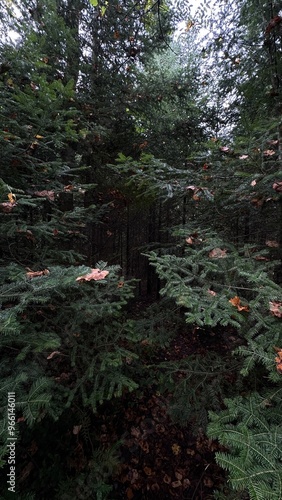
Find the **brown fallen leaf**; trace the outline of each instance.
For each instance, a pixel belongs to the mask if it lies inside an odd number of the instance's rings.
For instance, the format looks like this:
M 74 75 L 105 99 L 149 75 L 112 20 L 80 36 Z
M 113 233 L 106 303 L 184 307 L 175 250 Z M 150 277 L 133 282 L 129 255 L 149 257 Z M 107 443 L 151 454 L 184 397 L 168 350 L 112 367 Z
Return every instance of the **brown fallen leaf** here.
M 56 354 L 61 354 L 60 351 L 53 351 L 47 358 L 48 360 L 53 358 Z
M 209 252 L 209 257 L 212 258 L 225 258 L 227 253 L 227 249 L 214 248 L 214 249 Z
M 181 481 L 178 480 L 173 482 L 172 481 L 171 485 L 173 488 L 177 488 L 182 486 L 182 485 Z
M 179 455 L 181 451 L 181 447 L 176 443 L 174 443 L 171 447 L 172 451 L 174 455 Z
M 278 317 L 278 318 L 282 318 L 282 302 L 272 301 L 270 301 L 269 304 L 270 311 L 272 315 Z
M 242 306 L 240 298 L 237 295 L 229 300 L 229 304 L 230 303 L 235 307 L 236 307 L 239 312 L 243 311 L 248 312 L 249 312 L 249 306 L 247 305 Z
M 45 269 L 41 271 L 33 271 L 28 268 L 27 267 L 28 273 L 27 271 L 26 276 L 29 278 L 33 278 L 41 276 L 47 275 L 51 272 L 47 269 Z
M 55 195 L 54 191 L 42 190 L 44 191 L 37 191 L 33 193 L 36 196 L 40 197 L 44 197 L 50 200 L 50 201 L 54 201 L 55 199 Z
M 0 210 L 5 213 L 10 213 L 16 205 L 16 203 L 14 202 L 2 202 L 4 203 L 0 203 Z
M 97 268 L 93 268 L 95 269 L 91 269 L 91 272 L 84 275 L 80 276 L 76 278 L 76 281 L 88 281 L 95 280 L 95 281 L 104 279 L 109 273 L 109 271 L 103 271 Z
M 273 183 L 272 187 L 275 191 L 280 192 L 282 192 L 282 181 L 277 181 Z
M 280 243 L 275 240 L 268 240 L 265 242 L 266 246 L 274 248 L 278 248 L 280 245 L 278 244 Z
M 73 428 L 73 433 L 74 435 L 78 435 L 80 431 L 82 426 L 80 425 L 75 425 Z

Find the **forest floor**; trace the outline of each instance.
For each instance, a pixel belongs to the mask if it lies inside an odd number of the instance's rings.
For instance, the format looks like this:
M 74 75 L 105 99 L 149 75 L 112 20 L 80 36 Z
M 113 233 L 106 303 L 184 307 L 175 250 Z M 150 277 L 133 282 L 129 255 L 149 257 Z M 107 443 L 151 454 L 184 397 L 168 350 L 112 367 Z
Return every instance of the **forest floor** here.
M 223 488 L 226 480 L 224 471 L 215 463 L 215 452 L 224 450 L 219 443 L 208 438 L 200 427 L 196 432 L 189 426 L 182 426 L 173 422 L 169 413 L 170 394 L 161 394 L 157 392 L 155 386 L 150 386 L 138 397 L 131 394 L 126 395 L 119 407 L 118 415 L 106 411 L 100 420 L 101 430 L 101 444 L 121 439 L 120 456 L 121 462 L 115 475 L 112 479 L 113 491 L 110 495 L 110 500 L 124 499 L 133 500 L 173 499 L 205 500 L 212 499 L 214 490 Z M 177 361 L 197 353 L 203 357 L 211 347 L 224 354 L 233 350 L 240 341 L 230 329 L 216 339 L 213 332 L 206 333 L 198 332 L 196 328 L 191 335 L 178 335 L 167 348 L 159 350 L 158 355 L 159 361 L 168 360 Z

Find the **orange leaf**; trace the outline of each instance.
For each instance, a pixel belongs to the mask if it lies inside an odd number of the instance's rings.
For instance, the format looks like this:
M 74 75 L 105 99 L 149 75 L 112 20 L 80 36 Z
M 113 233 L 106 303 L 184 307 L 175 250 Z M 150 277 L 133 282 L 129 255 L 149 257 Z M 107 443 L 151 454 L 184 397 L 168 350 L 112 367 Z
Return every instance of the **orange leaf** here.
M 229 304 L 230 303 L 235 307 L 237 307 L 240 303 L 240 298 L 237 296 L 233 297 L 233 298 L 229 300 Z
M 279 373 L 282 373 L 282 349 L 276 348 L 275 349 L 277 352 L 277 356 L 275 358 L 276 368 Z
M 235 307 L 236 307 L 239 312 L 243 311 L 248 312 L 249 312 L 249 306 L 247 305 L 243 306 L 242 304 L 241 306 L 241 301 L 239 297 L 237 296 L 236 296 L 229 300 L 229 302 Z
M 103 271 L 97 268 L 93 269 L 91 269 L 91 272 L 87 274 L 80 276 L 76 278 L 76 281 L 82 281 L 101 280 L 105 278 L 109 273 L 109 271 Z

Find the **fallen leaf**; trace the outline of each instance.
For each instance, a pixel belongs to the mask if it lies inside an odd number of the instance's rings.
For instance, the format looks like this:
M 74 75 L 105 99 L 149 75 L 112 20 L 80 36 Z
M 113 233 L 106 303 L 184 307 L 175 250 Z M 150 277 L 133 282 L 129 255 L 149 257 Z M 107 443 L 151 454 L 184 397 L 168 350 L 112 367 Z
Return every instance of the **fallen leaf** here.
M 248 305 L 244 306 L 241 305 L 241 300 L 237 295 L 228 301 L 232 304 L 235 308 L 236 306 L 239 312 L 244 311 L 249 312 L 250 310 L 249 306 Z
M 147 476 L 151 476 L 152 474 L 152 469 L 149 467 L 145 466 L 143 470 L 144 470 L 144 471 Z
M 282 192 L 282 181 L 277 181 L 273 183 L 272 187 L 275 191 L 280 192 Z
M 275 349 L 277 352 L 277 356 L 275 358 L 277 372 L 282 373 L 282 349 L 276 348 Z
M 174 443 L 171 447 L 172 451 L 174 455 L 179 455 L 181 451 L 181 447 L 176 443 Z
M 220 146 L 220 151 L 225 152 L 229 152 L 230 150 L 230 148 L 226 146 L 222 146 L 221 148 Z
M 209 257 L 212 258 L 224 258 L 226 257 L 227 249 L 223 249 L 223 250 L 219 248 L 215 248 L 209 252 Z
M 249 158 L 249 156 L 247 155 L 242 155 L 238 157 L 240 158 L 238 159 L 244 160 Z
M 28 268 L 28 273 L 27 271 L 26 276 L 29 278 L 33 278 L 45 275 L 47 275 L 51 272 L 47 269 L 40 271 L 33 271 L 29 269 Z
M 278 248 L 280 245 L 278 244 L 280 243 L 275 240 L 267 240 L 265 244 L 266 244 L 266 246 L 274 248 Z
M 172 481 L 171 485 L 173 488 L 177 488 L 182 486 L 182 485 L 181 481 L 178 480 L 173 482 Z
M 126 493 L 126 497 L 128 500 L 132 500 L 134 497 L 134 493 L 132 489 L 131 488 L 127 488 Z
M 39 197 L 44 197 L 50 200 L 50 201 L 54 201 L 55 199 L 55 195 L 54 191 L 42 190 L 44 191 L 38 191 L 34 192 L 34 196 L 35 195 Z
M 271 156 L 275 155 L 275 151 L 273 150 L 270 149 L 263 151 L 263 154 L 266 156 Z
M 171 483 L 171 477 L 166 474 L 165 475 L 163 478 L 164 483 L 169 484 Z
M 269 304 L 270 311 L 273 316 L 280 318 L 282 318 L 282 302 L 270 301 Z
M 74 186 L 70 184 L 65 186 L 64 187 L 64 191 L 67 192 L 71 192 L 74 188 Z
M 38 139 L 42 139 L 45 138 L 41 135 L 38 134 L 34 136 L 36 137 L 34 138 Z
M 104 279 L 109 273 L 109 271 L 103 271 L 97 268 L 93 268 L 95 269 L 91 269 L 91 272 L 87 274 L 80 276 L 76 278 L 76 281 L 88 281 L 95 280 L 95 281 Z
M 9 202 L 13 204 L 13 205 L 16 204 L 16 195 L 11 192 L 7 194 L 9 195 L 8 196 Z
M 2 202 L 4 203 L 0 203 L 0 210 L 5 213 L 10 213 L 16 205 L 16 203 L 15 202 L 11 203 L 13 202 Z
M 193 21 L 189 20 L 186 25 L 185 31 L 188 32 L 195 24 Z
M 209 294 L 212 296 L 216 296 L 217 294 L 215 291 L 208 289 L 207 292 Z
M 254 257 L 255 260 L 260 261 L 269 261 L 270 259 L 261 255 L 258 255 Z
M 249 306 L 247 305 L 243 306 L 241 305 L 241 301 L 239 297 L 237 295 L 229 300 L 229 304 L 230 303 L 235 307 L 236 307 L 239 312 L 243 311 L 248 312 L 249 312 Z
M 74 435 L 78 435 L 80 431 L 82 426 L 80 425 L 75 425 L 73 428 L 73 433 Z
M 251 183 L 251 186 L 255 186 L 257 183 L 256 179 L 255 181 L 254 179 Z
M 48 360 L 53 358 L 56 354 L 61 354 L 60 351 L 53 351 L 47 358 Z

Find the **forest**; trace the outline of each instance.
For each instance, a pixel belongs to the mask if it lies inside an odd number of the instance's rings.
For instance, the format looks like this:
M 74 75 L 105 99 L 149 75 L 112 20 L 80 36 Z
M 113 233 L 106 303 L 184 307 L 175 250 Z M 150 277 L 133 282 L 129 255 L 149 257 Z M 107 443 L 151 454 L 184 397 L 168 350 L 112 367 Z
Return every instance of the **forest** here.
M 0 500 L 38 500 L 154 500 L 282 500 L 282 2 L 259 0 L 0 0 L 0 400 Z

